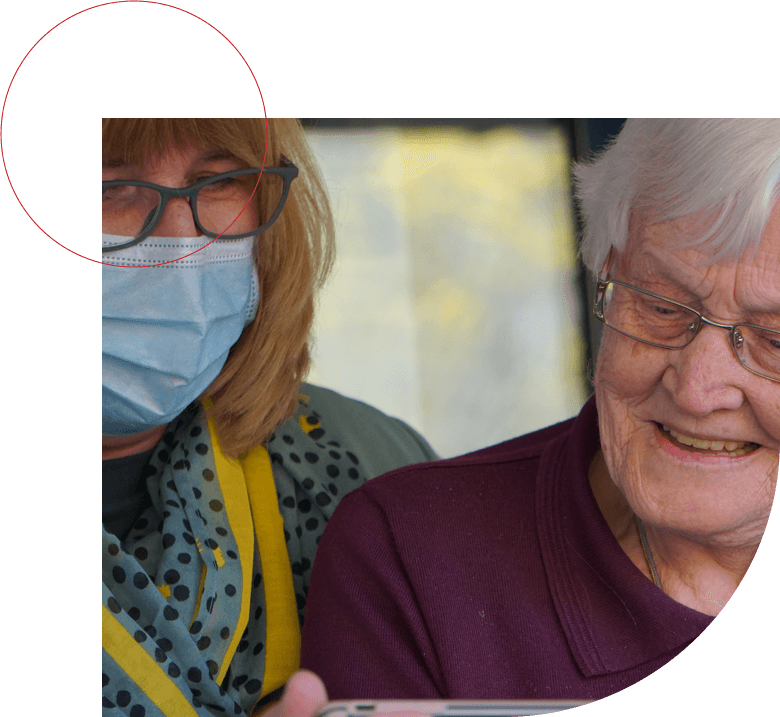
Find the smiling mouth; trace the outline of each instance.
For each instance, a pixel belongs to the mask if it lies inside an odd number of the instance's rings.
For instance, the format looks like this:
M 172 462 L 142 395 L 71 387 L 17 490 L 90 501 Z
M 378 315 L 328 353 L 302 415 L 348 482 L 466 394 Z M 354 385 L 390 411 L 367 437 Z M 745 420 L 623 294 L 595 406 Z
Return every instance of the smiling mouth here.
M 760 444 L 744 441 L 707 440 L 685 435 L 665 425 L 657 424 L 665 438 L 680 448 L 695 453 L 711 455 L 723 455 L 731 457 L 739 457 L 752 453 L 759 448 Z

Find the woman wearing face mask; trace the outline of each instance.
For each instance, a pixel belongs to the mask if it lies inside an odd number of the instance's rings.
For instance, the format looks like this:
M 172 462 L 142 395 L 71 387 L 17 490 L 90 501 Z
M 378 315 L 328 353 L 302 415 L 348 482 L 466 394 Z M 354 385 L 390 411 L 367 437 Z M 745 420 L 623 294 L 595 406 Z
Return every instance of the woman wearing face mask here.
M 309 363 L 308 343 L 315 293 L 329 270 L 333 252 L 333 228 L 324 190 L 297 120 L 267 120 L 243 119 L 103 119 L 103 714 L 132 716 L 246 714 L 273 702 L 298 664 L 300 636 L 310 572 L 319 537 L 339 498 L 371 477 L 406 464 L 436 458 L 430 446 L 412 428 L 363 404 L 302 382 Z M 318 683 L 306 674 L 285 696 L 289 715 L 324 697 Z

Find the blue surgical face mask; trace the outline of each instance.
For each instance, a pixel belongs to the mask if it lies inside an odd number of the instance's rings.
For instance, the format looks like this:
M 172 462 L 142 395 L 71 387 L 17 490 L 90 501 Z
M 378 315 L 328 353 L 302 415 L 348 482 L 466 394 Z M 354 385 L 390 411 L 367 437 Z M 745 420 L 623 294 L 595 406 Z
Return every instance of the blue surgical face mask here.
M 124 436 L 168 424 L 205 391 L 219 374 L 227 359 L 229 350 L 238 340 L 245 326 L 254 319 L 259 303 L 259 282 L 253 259 L 254 238 L 209 243 L 209 238 L 171 238 L 151 237 L 137 246 L 104 255 L 104 260 L 121 266 L 103 266 L 102 285 L 102 310 L 103 436 Z M 129 238 L 103 235 L 103 247 L 126 242 Z M 202 247 L 206 247 L 185 259 L 155 267 L 148 266 L 177 259 Z

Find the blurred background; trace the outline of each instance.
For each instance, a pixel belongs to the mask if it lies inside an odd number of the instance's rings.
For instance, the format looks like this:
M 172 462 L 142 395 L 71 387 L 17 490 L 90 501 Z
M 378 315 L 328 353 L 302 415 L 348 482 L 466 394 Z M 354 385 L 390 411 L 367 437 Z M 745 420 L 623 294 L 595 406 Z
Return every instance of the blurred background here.
M 590 380 L 601 332 L 591 313 L 593 284 L 580 263 L 578 251 L 579 218 L 572 201 L 570 167 L 574 160 L 590 156 L 621 130 L 624 119 L 302 119 L 326 182 L 336 218 L 338 261 L 318 308 L 311 382 L 366 402 L 420 430 L 443 458 L 463 454 L 575 416 L 591 391 Z

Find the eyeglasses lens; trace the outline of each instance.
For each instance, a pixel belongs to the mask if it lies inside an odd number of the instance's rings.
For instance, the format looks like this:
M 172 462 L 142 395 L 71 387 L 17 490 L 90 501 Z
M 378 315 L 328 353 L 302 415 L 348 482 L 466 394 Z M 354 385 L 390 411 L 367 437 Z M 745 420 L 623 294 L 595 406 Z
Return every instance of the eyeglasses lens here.
M 679 349 L 690 343 L 697 333 L 702 320 L 696 312 L 668 301 L 610 281 L 604 291 L 602 308 L 605 324 L 632 338 L 664 348 Z M 758 374 L 774 380 L 780 380 L 780 330 L 760 328 L 747 325 L 734 326 L 733 345 L 738 358 L 745 367 Z

